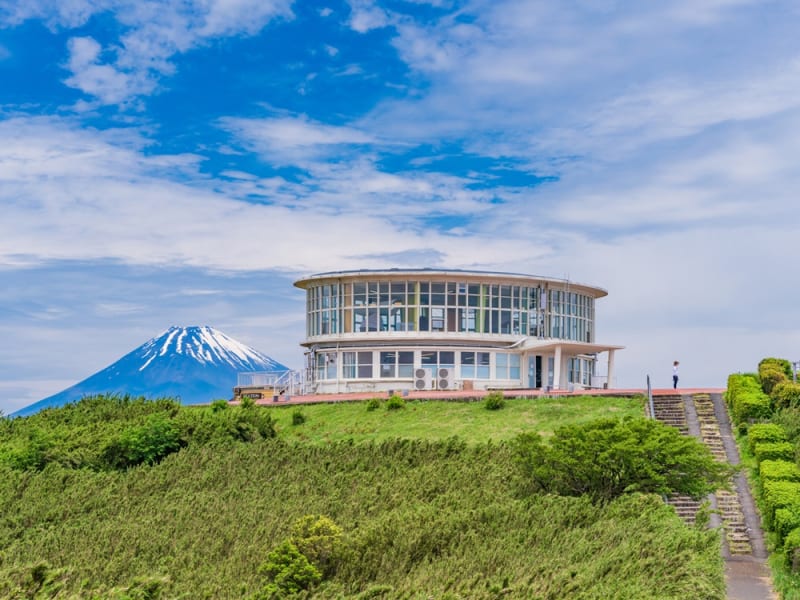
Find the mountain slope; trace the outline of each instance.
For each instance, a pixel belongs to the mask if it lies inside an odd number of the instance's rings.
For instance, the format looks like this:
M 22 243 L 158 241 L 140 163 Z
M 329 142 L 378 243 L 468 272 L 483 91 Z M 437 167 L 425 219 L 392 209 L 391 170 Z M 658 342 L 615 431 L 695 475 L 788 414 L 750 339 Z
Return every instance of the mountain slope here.
M 136 396 L 159 397 L 166 396 L 175 397 L 185 404 L 203 403 L 220 398 L 230 398 L 239 372 L 282 372 L 290 369 L 264 354 L 231 338 L 225 334 L 208 326 L 177 327 L 173 326 L 159 336 L 152 339 L 121 358 L 116 362 L 73 386 L 15 412 L 10 416 L 27 416 L 47 407 L 60 406 L 88 395 L 108 393 L 130 394 Z

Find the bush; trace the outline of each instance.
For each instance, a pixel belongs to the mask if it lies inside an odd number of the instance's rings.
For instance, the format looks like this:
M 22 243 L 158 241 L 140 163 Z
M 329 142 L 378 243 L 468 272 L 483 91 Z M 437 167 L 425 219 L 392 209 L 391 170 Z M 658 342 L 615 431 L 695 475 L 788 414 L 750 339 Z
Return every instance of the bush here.
M 772 391 L 771 396 L 774 405 L 776 409 L 792 408 L 800 406 L 800 383 L 796 383 L 788 380 L 786 380 L 776 384 Z
M 151 415 L 145 424 L 126 429 L 115 439 L 108 444 L 103 452 L 103 456 L 108 466 L 117 469 L 123 469 L 142 464 L 154 464 L 166 456 L 179 450 L 182 446 L 181 433 L 175 422 L 162 415 Z
M 497 410 L 501 409 L 505 407 L 505 397 L 501 391 L 493 391 L 486 396 L 484 403 L 484 407 L 488 410 Z
M 179 414 L 178 420 L 186 442 L 202 444 L 236 441 L 250 442 L 275 437 L 274 421 L 268 409 L 256 406 L 244 407 L 240 405 L 216 412 L 200 408 L 186 408 Z
M 255 595 L 256 600 L 279 599 L 308 589 L 320 583 L 324 577 L 334 573 L 335 562 L 343 546 L 342 539 L 342 530 L 330 518 L 320 515 L 304 515 L 293 524 L 290 537 L 284 541 L 268 555 L 266 562 L 258 570 L 271 580 L 260 592 Z
M 284 540 L 279 546 L 268 554 L 266 562 L 260 567 L 259 571 L 271 580 L 255 597 L 259 599 L 267 600 L 276 599 L 308 589 L 319 583 L 322 579 L 322 575 L 318 569 L 312 565 L 306 556 L 289 540 Z
M 627 418 L 623 420 L 601 419 L 584 424 L 567 426 L 557 429 L 547 444 L 539 434 L 527 433 L 514 438 L 513 447 L 523 478 L 523 486 L 529 491 L 571 496 L 588 495 L 594 502 L 606 502 L 625 493 L 638 492 L 668 495 L 678 493 L 700 498 L 717 489 L 727 487 L 732 470 L 730 466 L 716 461 L 705 446 L 697 439 L 681 435 L 678 430 L 654 420 Z
M 763 492 L 764 512 L 765 521 L 768 527 L 772 528 L 775 516 L 775 511 L 780 508 L 788 507 L 800 504 L 800 483 L 791 481 L 771 480 L 762 481 Z
M 776 460 L 793 461 L 795 454 L 794 446 L 788 442 L 767 442 L 765 443 L 756 444 L 754 453 L 755 457 L 759 463 L 766 460 Z
M 372 398 L 366 403 L 366 407 L 367 411 L 373 411 L 379 408 L 381 404 L 381 403 L 380 399 L 376 398 Z
M 749 420 L 765 419 L 770 417 L 772 410 L 770 398 L 762 390 L 758 381 L 754 376 L 746 374 L 731 374 L 728 379 L 728 388 L 726 394 L 726 400 L 729 406 L 733 422 L 738 425 Z
M 771 419 L 772 423 L 779 425 L 786 431 L 787 441 L 797 443 L 800 439 L 800 407 L 791 407 L 776 411 Z
M 784 428 L 779 425 L 772 423 L 758 423 L 750 426 L 748 430 L 748 436 L 747 441 L 751 454 L 755 454 L 755 445 L 762 443 L 766 443 L 783 442 L 787 441 L 787 436 Z
M 785 540 L 789 533 L 800 526 L 800 505 L 790 505 L 790 506 L 779 508 L 775 510 L 775 515 L 773 521 L 773 529 L 778 537 L 778 544 Z
M 397 395 L 393 395 L 386 401 L 386 410 L 394 410 L 401 409 L 405 408 L 406 404 L 405 400 L 401 397 Z
M 759 466 L 759 474 L 762 481 L 767 480 L 777 480 L 800 481 L 800 469 L 795 462 L 784 460 L 772 460 L 768 459 L 761 462 Z
M 293 411 L 292 416 L 292 426 L 298 426 L 304 424 L 307 420 L 306 415 L 302 411 L 302 410 L 298 408 Z
M 768 364 L 759 369 L 759 377 L 762 389 L 766 394 L 771 395 L 774 387 L 778 384 L 787 381 L 787 376 L 781 368 L 775 365 Z
M 789 360 L 780 358 L 768 357 L 770 358 L 765 358 L 760 361 L 758 366 L 759 374 L 763 367 L 776 367 L 782 371 L 788 379 L 792 377 L 792 368 Z
M 796 573 L 800 568 L 800 528 L 795 528 L 785 538 L 783 549 L 784 549 L 787 567 L 791 569 L 791 571 Z
M 229 407 L 228 401 L 223 399 L 218 399 L 213 401 L 210 405 L 212 412 L 217 412 L 228 409 Z
M 335 562 L 343 546 L 343 530 L 329 518 L 322 515 L 305 515 L 296 521 L 292 528 L 290 538 L 292 542 L 324 576 L 330 575 L 334 569 Z

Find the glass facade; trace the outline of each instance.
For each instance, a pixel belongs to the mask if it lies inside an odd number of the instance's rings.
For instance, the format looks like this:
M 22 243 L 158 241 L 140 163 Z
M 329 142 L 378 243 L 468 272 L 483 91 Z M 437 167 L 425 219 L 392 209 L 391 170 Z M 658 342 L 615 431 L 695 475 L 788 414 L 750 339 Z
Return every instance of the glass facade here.
M 605 296 L 605 290 L 562 280 L 522 275 L 468 271 L 437 271 L 429 269 L 392 269 L 377 271 L 348 271 L 320 274 L 294 283 L 306 292 L 307 380 L 316 392 L 442 389 L 491 389 L 495 387 L 563 388 L 568 384 L 591 387 L 598 353 L 603 351 L 595 339 L 595 299 Z
M 388 281 L 362 279 L 354 282 L 307 284 L 307 337 L 348 334 L 373 334 L 383 336 L 406 332 L 458 333 L 490 335 L 518 335 L 569 340 L 592 343 L 594 339 L 594 297 L 570 290 L 566 282 L 562 289 L 495 283 L 478 283 L 429 280 Z

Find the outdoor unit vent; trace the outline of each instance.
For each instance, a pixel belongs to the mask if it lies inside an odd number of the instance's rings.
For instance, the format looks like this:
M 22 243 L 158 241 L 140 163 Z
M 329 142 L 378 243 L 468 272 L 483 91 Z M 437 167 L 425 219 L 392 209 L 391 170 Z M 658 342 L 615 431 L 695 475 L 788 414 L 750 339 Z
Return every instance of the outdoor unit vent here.
M 454 385 L 453 375 L 454 375 L 452 368 L 439 368 L 437 372 L 437 388 L 442 390 L 453 389 Z
M 419 391 L 430 389 L 431 385 L 431 375 L 429 370 L 422 368 L 417 368 L 414 372 L 414 390 Z

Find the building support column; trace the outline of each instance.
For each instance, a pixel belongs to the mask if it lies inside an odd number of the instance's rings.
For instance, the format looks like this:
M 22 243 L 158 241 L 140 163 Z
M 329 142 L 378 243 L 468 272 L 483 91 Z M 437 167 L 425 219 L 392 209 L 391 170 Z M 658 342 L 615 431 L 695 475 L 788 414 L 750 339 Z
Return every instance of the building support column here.
M 561 346 L 560 344 L 555 347 L 554 363 L 553 384 L 553 389 L 561 389 L 561 359 L 562 357 Z
M 611 349 L 612 350 L 608 350 L 608 361 L 607 384 L 607 388 L 612 390 L 613 383 L 612 385 L 614 374 L 614 364 L 615 350 Z

